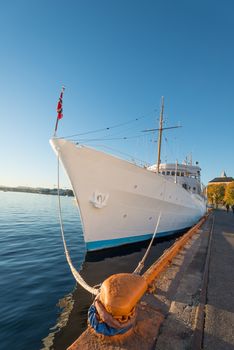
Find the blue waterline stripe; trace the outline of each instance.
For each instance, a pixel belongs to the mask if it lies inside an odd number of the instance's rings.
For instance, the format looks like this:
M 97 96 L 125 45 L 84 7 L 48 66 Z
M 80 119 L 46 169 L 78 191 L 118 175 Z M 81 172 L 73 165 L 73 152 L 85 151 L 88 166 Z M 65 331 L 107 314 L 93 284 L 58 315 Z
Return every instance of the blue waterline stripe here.
M 144 235 L 134 236 L 107 240 L 103 240 L 91 242 L 86 242 L 86 246 L 88 251 L 96 250 L 113 247 L 119 246 L 121 245 L 134 243 L 139 242 L 150 239 L 152 238 L 153 234 L 146 234 Z M 183 229 L 170 231 L 157 233 L 155 238 L 168 236 L 182 232 L 190 228 L 188 227 Z

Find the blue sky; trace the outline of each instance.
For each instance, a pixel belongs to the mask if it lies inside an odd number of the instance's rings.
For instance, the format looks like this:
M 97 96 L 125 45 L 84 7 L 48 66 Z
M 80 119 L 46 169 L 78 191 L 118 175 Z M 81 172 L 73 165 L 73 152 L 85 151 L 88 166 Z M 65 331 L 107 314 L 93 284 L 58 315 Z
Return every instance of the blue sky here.
M 60 121 L 58 135 L 64 136 L 124 123 L 145 116 L 137 122 L 99 134 L 92 134 L 92 137 L 134 136 L 142 129 L 157 127 L 161 96 L 165 96 L 165 112 L 166 126 L 180 124 L 182 128 L 164 133 L 162 161 L 183 161 L 188 154 L 192 153 L 193 159 L 198 161 L 202 168 L 202 179 L 205 184 L 225 170 L 228 176 L 234 176 L 233 136 L 234 132 L 234 23 L 233 18 L 234 4 L 232 0 L 215 1 L 185 0 L 117 0 L 72 0 L 68 1 L 52 0 L 10 0 L 0 2 L 0 102 L 0 152 L 1 160 L 0 185 L 53 186 L 56 182 L 56 160 L 48 142 L 53 132 L 56 116 L 56 106 L 62 83 L 67 87 L 64 96 L 64 118 Z M 156 158 L 156 144 L 150 141 L 150 135 L 138 139 L 107 141 L 101 143 L 149 162 L 154 162 Z M 62 186 L 70 186 L 64 174 L 62 181 Z

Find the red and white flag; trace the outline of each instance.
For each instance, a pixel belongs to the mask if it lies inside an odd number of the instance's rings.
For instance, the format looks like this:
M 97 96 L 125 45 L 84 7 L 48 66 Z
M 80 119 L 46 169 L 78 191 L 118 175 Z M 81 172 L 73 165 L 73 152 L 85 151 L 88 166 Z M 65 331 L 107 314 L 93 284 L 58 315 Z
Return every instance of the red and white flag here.
M 63 95 L 65 88 L 66 87 L 62 87 L 62 91 L 61 91 L 57 106 L 57 116 L 55 128 L 54 132 L 54 136 L 56 136 L 56 133 L 58 125 L 58 122 L 61 118 L 62 120 L 63 114 Z
M 63 117 L 63 106 L 62 108 L 63 102 L 63 93 L 65 89 L 63 86 L 62 89 L 59 99 L 57 106 L 57 118 L 60 119 Z

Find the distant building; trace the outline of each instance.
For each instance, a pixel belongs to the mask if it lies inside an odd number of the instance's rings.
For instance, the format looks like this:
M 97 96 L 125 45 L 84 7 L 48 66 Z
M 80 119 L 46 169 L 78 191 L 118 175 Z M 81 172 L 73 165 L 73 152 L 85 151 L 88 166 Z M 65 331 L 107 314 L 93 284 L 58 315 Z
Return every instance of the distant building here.
M 234 178 L 232 177 L 227 177 L 226 173 L 225 172 L 224 170 L 223 172 L 222 172 L 220 177 L 217 177 L 210 181 L 209 180 L 208 186 L 210 185 L 227 184 L 233 181 L 234 181 Z

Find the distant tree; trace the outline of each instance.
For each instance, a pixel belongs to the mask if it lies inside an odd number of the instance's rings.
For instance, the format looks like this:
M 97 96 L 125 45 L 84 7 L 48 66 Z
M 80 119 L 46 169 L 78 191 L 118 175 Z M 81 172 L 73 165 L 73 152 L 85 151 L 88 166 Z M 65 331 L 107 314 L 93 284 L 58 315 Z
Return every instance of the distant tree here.
M 226 185 L 220 184 L 213 184 L 208 186 L 207 191 L 208 202 L 214 205 L 216 205 L 216 208 L 219 204 L 223 204 L 225 195 L 225 189 Z
M 73 191 L 69 189 L 66 190 L 67 196 L 72 196 L 73 198 L 74 195 Z
M 226 188 L 224 200 L 225 202 L 226 203 L 230 205 L 234 205 L 234 181 L 233 181 L 227 185 Z

